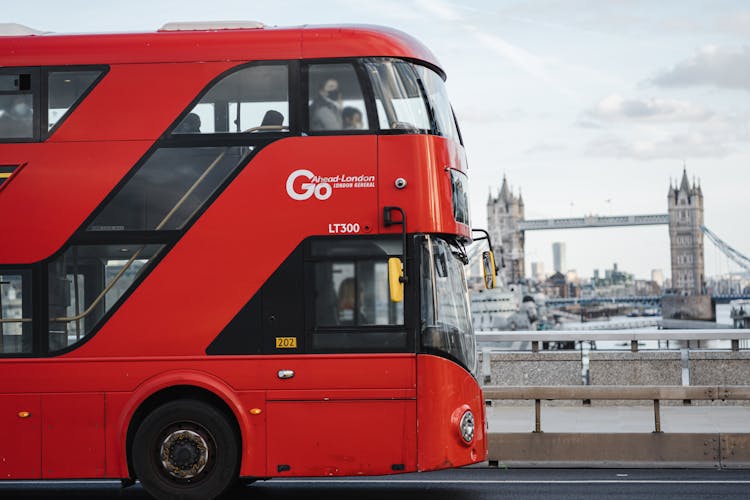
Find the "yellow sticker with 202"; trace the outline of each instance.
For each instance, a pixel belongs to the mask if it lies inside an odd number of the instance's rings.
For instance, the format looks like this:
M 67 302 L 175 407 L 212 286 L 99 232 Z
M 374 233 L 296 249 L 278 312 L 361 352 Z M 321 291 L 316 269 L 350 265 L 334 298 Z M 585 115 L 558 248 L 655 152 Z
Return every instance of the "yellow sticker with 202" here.
M 297 337 L 276 337 L 276 349 L 290 349 L 297 348 Z

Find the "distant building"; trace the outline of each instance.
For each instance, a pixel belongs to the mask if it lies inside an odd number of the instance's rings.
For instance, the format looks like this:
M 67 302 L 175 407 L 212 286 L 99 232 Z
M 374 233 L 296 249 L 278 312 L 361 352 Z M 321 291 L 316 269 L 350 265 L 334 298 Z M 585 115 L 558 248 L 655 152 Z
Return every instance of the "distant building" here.
M 566 244 L 563 242 L 555 242 L 552 244 L 553 254 L 553 268 L 556 273 L 564 273 L 567 271 L 566 266 L 567 266 L 566 259 Z
M 663 288 L 664 281 L 664 277 L 663 270 L 659 269 L 653 269 L 651 272 L 651 281 L 652 281 L 661 288 L 662 286 Z
M 498 266 L 501 266 L 505 283 L 516 283 L 522 281 L 524 277 L 524 233 L 518 229 L 518 222 L 524 219 L 524 203 L 520 193 L 516 197 L 512 192 L 504 175 L 501 188 L 497 196 L 493 197 L 491 192 L 487 204 L 487 227 L 493 241 L 494 250 Z
M 531 262 L 531 274 L 533 278 L 537 281 L 542 281 L 545 279 L 544 266 L 543 262 Z

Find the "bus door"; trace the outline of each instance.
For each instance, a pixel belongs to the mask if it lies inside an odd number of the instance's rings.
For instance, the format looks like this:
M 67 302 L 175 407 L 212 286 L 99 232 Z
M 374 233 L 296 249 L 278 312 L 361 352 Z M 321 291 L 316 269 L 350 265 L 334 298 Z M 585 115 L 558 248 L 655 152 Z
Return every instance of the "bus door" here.
M 289 281 L 277 290 L 279 301 L 264 295 L 263 308 L 264 321 L 274 323 L 264 330 L 267 345 L 272 342 L 271 351 L 280 355 L 271 358 L 274 383 L 268 393 L 267 415 L 268 455 L 268 475 L 341 475 L 382 474 L 416 469 L 416 357 L 404 318 L 404 303 L 390 301 L 388 282 L 388 257 L 402 253 L 400 238 L 333 238 L 310 238 L 295 255 L 303 278 L 297 294 L 305 314 L 297 316 L 290 303 Z M 295 356 L 282 355 L 284 349 L 303 353 Z M 286 346 L 297 341 L 305 342 L 292 349 Z M 269 292 L 275 286 L 271 278 Z

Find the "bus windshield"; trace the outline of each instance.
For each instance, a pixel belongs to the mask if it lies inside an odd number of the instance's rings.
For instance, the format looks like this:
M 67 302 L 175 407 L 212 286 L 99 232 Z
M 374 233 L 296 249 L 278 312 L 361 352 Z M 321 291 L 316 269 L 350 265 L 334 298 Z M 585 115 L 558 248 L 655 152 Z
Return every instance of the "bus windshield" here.
M 454 247 L 442 238 L 426 236 L 422 246 L 422 305 L 421 309 L 422 323 L 422 347 L 424 351 L 444 355 L 458 362 L 474 374 L 476 366 L 476 352 L 474 332 L 471 320 L 469 297 L 464 272 L 463 262 L 454 254 Z
M 365 64 L 373 87 L 380 129 L 398 129 L 433 133 L 461 142 L 443 80 L 436 72 L 426 67 L 400 60 L 379 58 L 366 60 Z

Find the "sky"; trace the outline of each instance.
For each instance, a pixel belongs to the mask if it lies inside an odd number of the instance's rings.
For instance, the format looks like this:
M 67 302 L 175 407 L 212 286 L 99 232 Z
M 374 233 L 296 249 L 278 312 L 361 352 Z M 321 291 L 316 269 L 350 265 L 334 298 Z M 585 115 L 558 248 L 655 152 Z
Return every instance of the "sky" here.
M 23 2 L 4 1 L 0 22 L 17 22 L 43 31 L 72 32 L 151 31 L 168 21 L 257 20 L 269 25 L 364 23 L 391 26 L 412 34 L 432 49 L 446 72 L 448 91 L 461 126 L 469 161 L 472 223 L 476 227 L 486 227 L 486 204 L 489 191 L 496 193 L 505 175 L 515 191 L 523 194 L 527 219 L 599 215 L 666 213 L 670 179 L 680 179 L 684 164 L 690 178 L 700 183 L 705 196 L 705 225 L 745 255 L 750 255 L 750 31 L 750 2 L 739 0 L 597 0 L 475 1 L 417 0 L 342 1 L 338 0 L 253 2 L 242 0 L 131 0 L 124 2 L 87 0 L 27 0 Z M 669 240 L 666 226 L 528 232 L 526 236 L 527 274 L 533 261 L 543 262 L 546 272 L 552 272 L 552 241 L 566 242 L 567 267 L 586 277 L 617 262 L 620 269 L 648 279 L 652 269 L 661 269 L 669 276 Z M 706 274 L 710 276 L 739 270 L 706 240 Z

